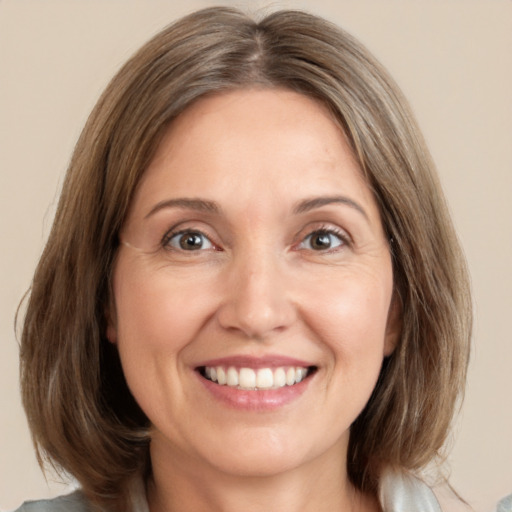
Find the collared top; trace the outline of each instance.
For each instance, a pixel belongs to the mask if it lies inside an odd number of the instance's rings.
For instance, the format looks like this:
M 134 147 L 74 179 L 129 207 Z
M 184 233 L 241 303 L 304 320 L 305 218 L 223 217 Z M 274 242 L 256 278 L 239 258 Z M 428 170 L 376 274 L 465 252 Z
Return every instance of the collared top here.
M 406 473 L 389 471 L 382 477 L 379 495 L 380 502 L 384 512 L 443 512 L 431 488 L 418 478 Z M 14 512 L 93 512 L 91 505 L 83 493 L 78 490 L 70 494 L 53 499 L 26 502 Z M 131 509 L 126 512 L 150 512 L 146 498 L 145 486 L 142 480 L 137 480 L 130 488 Z M 512 494 L 499 502 L 496 512 L 512 512 Z

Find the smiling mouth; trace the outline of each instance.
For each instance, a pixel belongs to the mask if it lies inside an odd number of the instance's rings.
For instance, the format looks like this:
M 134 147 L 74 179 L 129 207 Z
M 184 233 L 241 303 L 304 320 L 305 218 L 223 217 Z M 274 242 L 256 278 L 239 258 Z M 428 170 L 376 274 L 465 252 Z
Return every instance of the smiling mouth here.
M 242 390 L 249 390 L 253 391 L 278 389 L 296 385 L 312 375 L 317 370 L 317 366 L 301 367 L 286 366 L 274 368 L 267 367 L 255 369 L 244 367 L 240 368 L 219 366 L 203 366 L 198 368 L 199 373 L 206 379 L 219 385 Z

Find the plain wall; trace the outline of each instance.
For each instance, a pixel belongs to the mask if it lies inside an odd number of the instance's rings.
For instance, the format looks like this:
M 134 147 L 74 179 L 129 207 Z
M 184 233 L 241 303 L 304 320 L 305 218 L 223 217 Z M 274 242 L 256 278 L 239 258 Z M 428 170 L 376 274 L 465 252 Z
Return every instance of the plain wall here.
M 454 487 L 480 512 L 490 511 L 499 498 L 512 492 L 512 254 L 512 2 L 508 0 L 318 0 L 314 2 L 298 1 L 272 2 L 273 9 L 280 6 L 304 8 L 327 17 L 360 38 L 387 67 L 409 98 L 434 156 L 470 266 L 473 282 L 476 318 L 473 351 L 466 400 L 453 437 L 453 450 L 449 459 Z M 269 2 L 215 2 L 192 0 L 169 1 L 97 0 L 81 1 L 0 0 L 0 232 L 2 237 L 0 303 L 0 510 L 15 508 L 22 500 L 62 493 L 64 488 L 51 480 L 47 485 L 35 460 L 18 389 L 18 349 L 13 326 L 16 307 L 27 288 L 50 227 L 60 187 L 74 144 L 93 104 L 111 76 L 144 41 L 175 18 L 197 8 L 217 4 L 235 5 L 253 11 Z

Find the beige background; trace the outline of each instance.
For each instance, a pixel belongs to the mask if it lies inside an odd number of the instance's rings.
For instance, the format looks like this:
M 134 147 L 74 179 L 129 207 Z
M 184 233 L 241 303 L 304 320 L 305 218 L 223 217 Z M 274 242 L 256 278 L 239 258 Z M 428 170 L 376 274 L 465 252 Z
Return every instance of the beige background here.
M 454 448 L 450 457 L 453 484 L 478 512 L 490 511 L 498 498 L 512 491 L 512 339 L 510 325 L 512 317 L 512 60 L 512 0 L 316 0 L 312 2 L 298 1 L 275 2 L 271 5 L 307 8 L 336 22 L 360 38 L 390 70 L 411 101 L 437 164 L 472 271 L 476 314 L 473 356 L 465 405 L 454 436 Z M 142 42 L 177 16 L 201 6 L 223 3 L 253 9 L 269 2 L 150 1 L 114 0 L 81 1 L 0 0 L 0 232 L 2 237 L 0 299 L 0 510 L 12 509 L 24 499 L 53 495 L 63 490 L 51 480 L 47 486 L 35 462 L 18 391 L 17 346 L 13 330 L 13 317 L 19 300 L 27 287 L 50 226 L 63 175 L 73 146 L 90 109 L 113 73 Z

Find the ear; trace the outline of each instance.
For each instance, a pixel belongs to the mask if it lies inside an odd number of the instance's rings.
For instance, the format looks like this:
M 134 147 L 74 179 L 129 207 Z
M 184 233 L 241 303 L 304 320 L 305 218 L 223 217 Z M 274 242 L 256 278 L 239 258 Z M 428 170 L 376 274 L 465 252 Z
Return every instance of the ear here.
M 397 346 L 402 330 L 402 318 L 403 310 L 401 298 L 396 290 L 394 290 L 388 314 L 384 346 L 384 356 L 390 356 Z
M 106 336 L 109 342 L 116 344 L 117 342 L 117 331 L 113 325 L 108 323 L 106 331 Z

